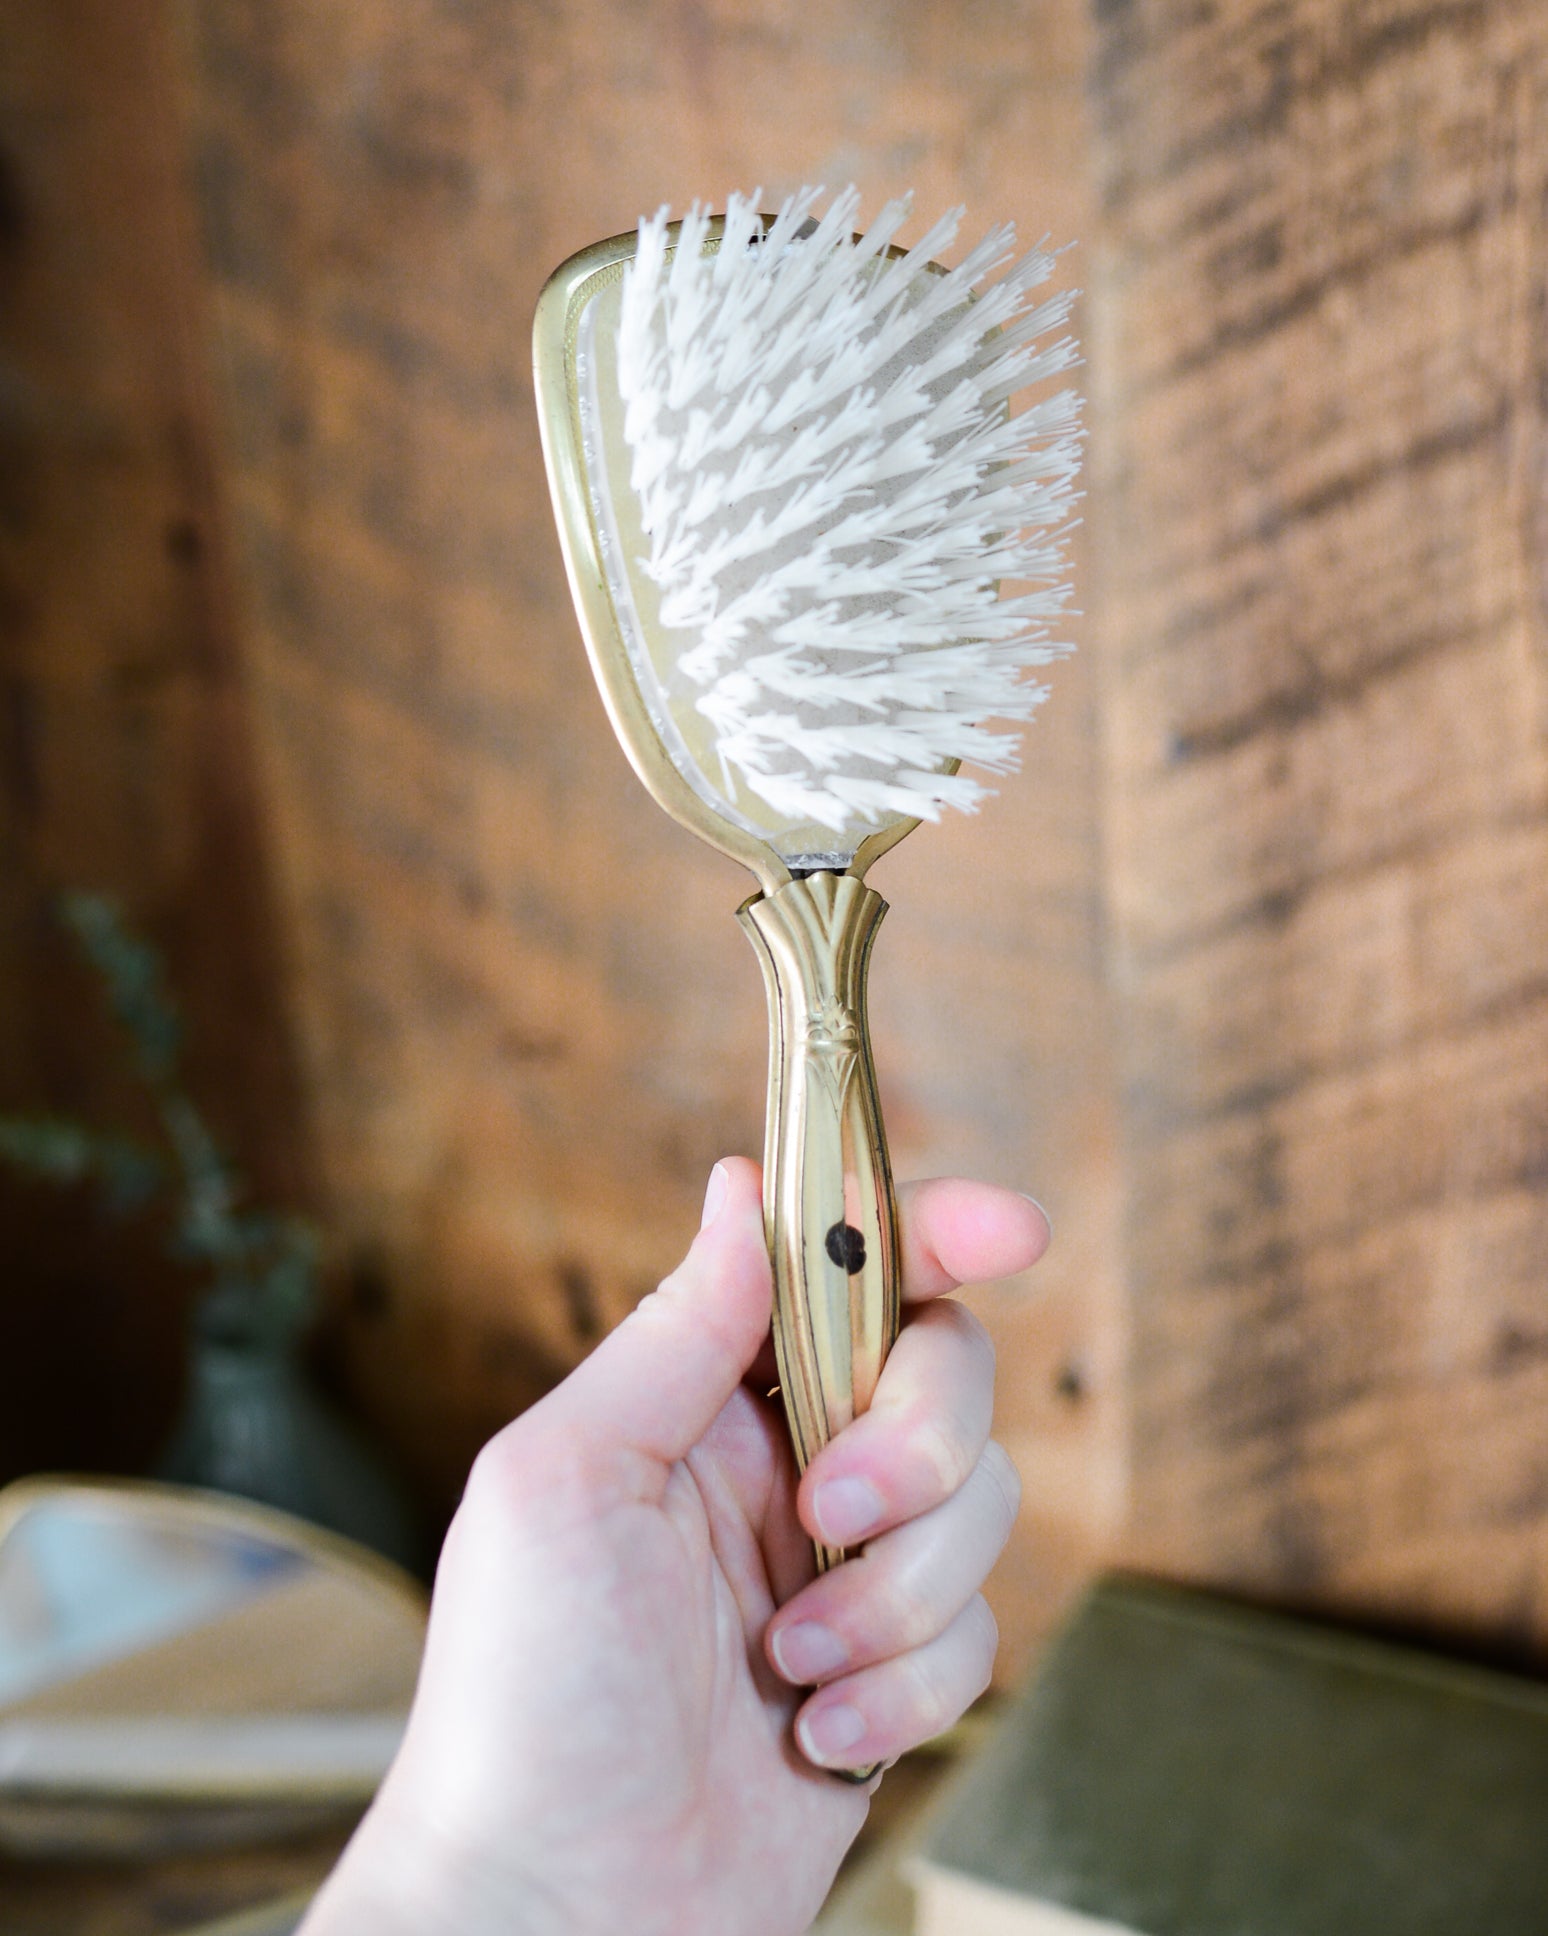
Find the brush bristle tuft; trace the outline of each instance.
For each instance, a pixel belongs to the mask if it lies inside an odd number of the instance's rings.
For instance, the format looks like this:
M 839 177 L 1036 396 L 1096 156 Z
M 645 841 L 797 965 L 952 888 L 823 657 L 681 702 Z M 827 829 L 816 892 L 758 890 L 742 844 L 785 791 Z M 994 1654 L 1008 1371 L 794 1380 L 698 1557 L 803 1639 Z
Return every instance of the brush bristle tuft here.
M 720 249 L 704 254 L 710 211 L 694 204 L 672 247 L 666 209 L 643 223 L 623 288 L 617 365 L 632 472 L 664 627 L 681 638 L 676 665 L 713 730 L 721 766 L 778 813 L 843 832 L 892 812 L 935 819 L 945 805 L 973 810 L 987 791 L 976 779 L 939 771 L 953 758 L 999 773 L 1014 767 L 1019 737 L 985 729 L 987 720 L 1026 720 L 1047 692 L 1024 675 L 1070 650 L 1047 633 L 1068 600 L 1066 546 L 1079 462 L 1079 399 L 1065 389 L 1010 417 L 1006 401 L 1078 360 L 1066 323 L 1073 293 L 1033 298 L 1052 275 L 1056 256 L 1043 246 L 1016 257 L 1013 229 L 996 227 L 944 276 L 929 265 L 954 239 L 962 211 L 947 213 L 906 254 L 887 255 L 911 210 L 908 198 L 892 201 L 857 239 L 858 194 L 849 188 L 814 219 L 821 190 L 802 190 L 766 226 L 752 198 L 730 197 Z M 1000 580 L 1025 587 L 1002 599 Z

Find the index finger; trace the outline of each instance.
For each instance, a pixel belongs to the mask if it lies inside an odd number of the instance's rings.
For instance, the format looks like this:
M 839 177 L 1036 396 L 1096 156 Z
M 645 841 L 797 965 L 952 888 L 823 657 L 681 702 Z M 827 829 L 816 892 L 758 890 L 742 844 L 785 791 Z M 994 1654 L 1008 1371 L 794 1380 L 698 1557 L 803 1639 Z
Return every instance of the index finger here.
M 1005 1188 L 961 1178 L 939 1178 L 905 1185 L 899 1190 L 903 1299 L 919 1303 L 967 1285 L 1005 1277 L 1029 1268 L 1041 1257 L 1051 1239 L 1048 1216 L 1033 1198 Z

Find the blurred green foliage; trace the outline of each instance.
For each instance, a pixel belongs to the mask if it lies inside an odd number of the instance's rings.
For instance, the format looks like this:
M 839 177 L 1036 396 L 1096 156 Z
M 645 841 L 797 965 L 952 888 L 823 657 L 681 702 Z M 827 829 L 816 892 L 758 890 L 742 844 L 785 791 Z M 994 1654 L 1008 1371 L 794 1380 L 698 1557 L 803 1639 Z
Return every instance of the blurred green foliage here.
M 147 1091 L 161 1132 L 158 1147 L 51 1115 L 0 1116 L 0 1160 L 21 1174 L 58 1185 L 93 1185 L 109 1213 L 124 1217 L 162 1203 L 170 1214 L 172 1253 L 202 1270 L 208 1285 L 201 1315 L 206 1324 L 233 1336 L 283 1336 L 294 1332 L 313 1306 L 317 1264 L 317 1234 L 305 1220 L 246 1205 L 243 1181 L 219 1147 L 181 1080 L 183 1029 L 156 950 L 129 930 L 113 902 L 99 895 L 75 891 L 60 899 L 61 918 L 98 977 L 136 1073 Z

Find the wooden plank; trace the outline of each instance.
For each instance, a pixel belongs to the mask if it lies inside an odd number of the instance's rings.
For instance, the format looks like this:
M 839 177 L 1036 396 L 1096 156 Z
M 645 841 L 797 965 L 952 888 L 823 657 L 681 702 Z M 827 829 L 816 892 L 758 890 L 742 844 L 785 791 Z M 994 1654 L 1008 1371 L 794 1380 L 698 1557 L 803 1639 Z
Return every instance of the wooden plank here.
M 1095 73 L 1108 263 L 1102 570 L 1108 631 L 1115 971 L 1126 1000 L 1124 1078 L 1133 1382 L 1132 1551 L 1161 1568 L 1514 1647 L 1548 1639 L 1548 1488 L 1542 1451 L 1541 1282 L 1548 1241 L 1548 955 L 1548 609 L 1537 545 L 1544 526 L 1544 218 L 1548 173 L 1548 19 L 1510 0 L 1350 7 L 1323 0 L 1191 10 L 1136 0 L 1103 11 Z
M 63 888 L 109 890 L 162 948 L 189 1020 L 189 1087 L 257 1189 L 279 1204 L 308 1201 L 307 1128 L 282 1015 L 283 981 L 269 909 L 262 818 L 253 783 L 200 335 L 198 282 L 162 12 L 103 0 L 17 0 L 0 35 L 0 266 L 6 285 L 0 338 L 0 1109 L 70 1112 L 102 1127 L 139 1127 L 146 1113 L 91 983 L 49 913 Z M 152 1455 L 175 1400 L 188 1281 L 159 1255 L 160 1229 L 118 1233 L 77 1198 L 61 1203 L 6 1179 L 0 1189 L 0 1478 L 40 1465 L 130 1468 Z
M 1548 831 L 1530 822 L 1502 829 L 1484 827 L 1365 875 L 1328 874 L 1278 916 L 1224 927 L 1154 964 L 1135 1003 L 1132 1105 L 1143 1110 L 1153 1089 L 1173 1116 L 1192 1121 L 1229 1112 L 1256 1096 L 1262 1103 L 1341 1070 L 1407 1054 L 1429 1036 L 1477 1025 L 1539 995 L 1548 966 L 1548 915 L 1535 888 L 1548 870 Z M 1166 1047 L 1183 1031 L 1204 1051 L 1185 1068 L 1173 1065 Z M 1330 959 L 1341 964 L 1336 980 L 1325 972 Z

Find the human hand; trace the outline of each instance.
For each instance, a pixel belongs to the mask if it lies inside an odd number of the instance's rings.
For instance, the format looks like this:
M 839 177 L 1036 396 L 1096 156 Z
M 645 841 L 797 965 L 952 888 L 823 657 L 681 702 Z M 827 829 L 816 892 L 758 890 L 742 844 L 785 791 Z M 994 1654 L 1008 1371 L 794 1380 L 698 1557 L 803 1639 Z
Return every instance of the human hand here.
M 808 1928 L 868 1810 L 868 1791 L 823 1771 L 887 1761 L 951 1724 L 988 1683 L 997 1632 L 978 1589 L 1010 1533 L 1020 1489 L 1008 1455 L 989 1439 L 994 1353 L 981 1324 L 942 1292 L 1028 1267 L 1047 1246 L 1047 1221 L 1032 1200 L 985 1185 L 942 1179 L 902 1192 L 904 1325 L 868 1411 L 825 1448 L 798 1482 L 778 1401 L 770 1402 L 770 1277 L 755 1164 L 728 1158 L 712 1173 L 703 1226 L 683 1264 L 559 1387 L 494 1438 L 477 1459 L 440 1560 L 422 1673 L 405 1742 L 380 1794 L 304 1925 L 302 1936 L 523 1932 L 591 1936 L 626 1928 L 640 1936 L 792 1936 Z M 865 1550 L 815 1578 L 810 1537 Z

